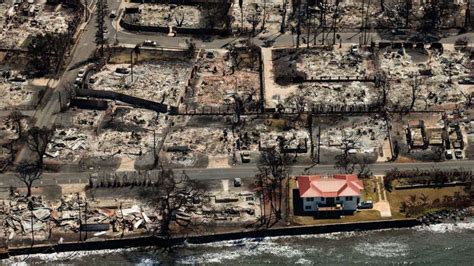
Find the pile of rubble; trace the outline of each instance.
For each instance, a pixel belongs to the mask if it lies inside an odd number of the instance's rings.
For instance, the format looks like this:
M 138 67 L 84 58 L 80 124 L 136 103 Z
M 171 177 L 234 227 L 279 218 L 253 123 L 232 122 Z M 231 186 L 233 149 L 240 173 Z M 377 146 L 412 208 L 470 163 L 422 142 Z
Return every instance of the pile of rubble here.
M 197 102 L 207 105 L 216 106 L 220 106 L 224 104 L 234 102 L 233 97 L 236 96 L 243 100 L 254 101 L 258 100 L 259 96 L 258 94 L 259 78 L 258 73 L 242 71 L 237 71 L 231 76 L 205 76 L 197 85 Z
M 155 211 L 145 206 L 141 207 L 134 205 L 129 208 L 120 208 L 116 205 L 114 209 L 100 207 L 100 203 L 96 202 L 88 202 L 83 198 L 78 195 L 63 196 L 59 202 L 45 202 L 42 198 L 36 197 L 32 197 L 29 203 L 25 197 L 15 197 L 3 202 L 0 206 L 0 216 L 3 222 L 1 227 L 10 240 L 14 238 L 30 238 L 33 229 L 36 240 L 45 240 L 50 238 L 53 233 L 67 233 L 83 231 L 95 231 L 91 234 L 95 236 L 105 235 L 106 233 L 117 235 L 133 231 L 140 230 L 153 231 L 157 226 L 158 217 Z
M 96 156 L 103 156 L 124 155 L 130 157 L 136 157 L 152 150 L 154 146 L 159 144 L 162 140 L 165 129 L 169 127 L 169 122 L 166 117 L 155 112 L 143 109 L 122 108 L 117 110 L 109 116 L 111 120 L 103 123 L 104 128 L 97 137 L 91 148 L 92 153 Z
M 238 31 L 242 29 L 242 22 L 244 30 L 250 31 L 254 24 L 257 31 L 261 30 L 263 19 L 263 14 L 266 14 L 265 27 L 266 32 L 277 33 L 280 28 L 282 17 L 284 4 L 283 0 L 274 1 L 258 0 L 252 0 L 250 1 L 243 1 L 242 10 L 240 7 L 237 0 L 232 6 L 232 12 L 233 18 L 231 28 L 232 26 L 233 31 Z M 291 5 L 287 5 L 287 17 L 291 11 Z M 242 20 L 242 11 L 244 15 Z
M 396 79 L 406 79 L 414 76 L 419 74 L 420 67 L 424 67 L 424 63 L 417 64 L 413 62 L 411 56 L 402 49 L 395 51 L 391 49 L 387 49 L 380 58 L 380 62 L 381 68 L 388 76 Z
M 176 106 L 185 88 L 191 69 L 191 64 L 186 62 L 178 61 L 158 61 L 160 62 L 144 63 L 133 66 L 133 82 L 129 66 L 125 64 L 117 65 L 107 65 L 99 72 L 93 76 L 97 80 L 91 85 L 92 89 L 103 90 L 109 90 L 153 101 Z
M 189 166 L 193 165 L 197 158 L 197 154 L 205 154 L 206 156 L 227 155 L 231 154 L 236 144 L 236 139 L 230 131 L 226 129 L 210 128 L 193 128 L 190 127 L 186 128 L 182 128 L 178 129 L 173 132 L 168 134 L 164 144 L 164 150 L 169 153 L 171 162 L 185 166 Z
M 84 131 L 76 128 L 69 128 L 67 129 L 56 129 L 53 137 L 51 141 L 48 145 L 47 154 L 53 158 L 62 160 L 72 162 L 78 161 L 83 155 L 89 151 L 90 145 L 93 141 L 91 135 Z
M 165 131 L 169 126 L 169 121 L 165 116 L 149 110 L 132 108 L 118 107 L 114 106 L 103 112 L 82 110 L 73 114 L 71 119 L 72 125 L 59 125 L 67 127 L 56 129 L 55 133 L 52 140 L 48 145 L 47 154 L 55 159 L 71 162 L 76 162 L 85 157 L 116 156 L 138 157 L 153 149 L 153 145 L 158 145 L 162 140 Z
M 104 112 L 100 112 L 95 110 L 81 110 L 75 114 L 72 118 L 72 124 L 77 127 L 96 128 L 99 126 L 103 118 L 104 114 Z
M 375 103 L 377 99 L 377 92 L 372 83 L 350 82 L 346 83 L 309 83 L 301 85 L 292 93 L 290 93 L 283 103 L 284 107 L 291 108 L 297 108 L 297 105 L 301 104 L 305 104 L 308 109 L 313 105 L 331 105 L 336 106 L 349 105 L 353 106 L 360 105 L 365 105 Z
M 201 56 L 197 61 L 195 65 L 196 70 L 193 76 L 191 91 L 186 95 L 192 97 L 192 102 L 196 102 L 200 106 L 212 106 L 217 107 L 228 106 L 234 103 L 236 99 L 240 99 L 246 106 L 256 103 L 260 97 L 259 94 L 260 80 L 258 72 L 252 70 L 247 68 L 243 68 L 243 59 L 238 58 L 232 59 L 229 52 L 226 49 L 225 52 L 219 51 L 209 51 Z
M 297 70 L 306 74 L 307 79 L 318 79 L 321 77 L 353 77 L 357 76 L 361 77 L 370 75 L 370 69 L 373 69 L 365 59 L 358 54 L 349 52 L 340 52 L 320 50 L 313 50 L 307 50 L 298 56 L 297 61 Z
M 6 12 L 2 29 L 0 33 L 0 47 L 6 47 L 10 48 L 20 46 L 28 36 L 49 32 L 50 33 L 66 33 L 68 30 L 68 22 L 74 17 L 72 11 L 59 5 L 55 7 L 48 6 L 45 2 L 30 4 L 25 2 L 23 3 L 11 5 Z
M 33 99 L 34 93 L 23 85 L 19 83 L 13 82 L 4 81 L 0 81 L 0 109 L 9 109 L 20 106 L 25 106 L 31 103 Z
M 470 75 L 472 70 L 470 66 L 471 64 L 471 60 L 468 53 L 461 52 L 455 51 L 448 51 L 446 50 L 442 53 L 438 53 L 434 54 L 430 64 L 434 76 L 440 75 L 453 80 L 457 80 L 461 77 Z
M 261 132 L 260 136 L 259 146 L 260 150 L 274 149 L 273 148 L 279 149 L 283 143 L 283 149 L 288 150 L 304 150 L 308 148 L 309 142 L 309 135 L 307 131 L 303 129 L 291 129 L 287 131 L 282 132 L 278 131 L 271 131 L 263 129 L 262 134 Z
M 181 27 L 188 28 L 205 28 L 208 24 L 208 14 L 209 10 L 201 6 L 183 5 L 152 4 L 142 4 L 140 7 L 140 25 Z
M 469 64 L 469 59 L 466 53 L 446 51 L 442 54 L 435 51 L 413 51 L 407 52 L 401 48 L 398 51 L 386 50 L 381 58 L 381 68 L 389 75 L 389 89 L 388 98 L 389 102 L 392 106 L 409 108 L 415 95 L 414 110 L 430 110 L 444 108 L 451 108 L 466 101 L 467 92 L 463 91 L 456 81 L 470 73 Z M 418 57 L 418 63 L 412 60 L 410 53 Z
M 352 127 L 332 127 L 322 132 L 321 137 L 321 144 L 328 147 L 341 148 L 343 143 L 352 142 L 355 151 L 365 153 L 378 152 L 378 148 L 382 147 L 383 143 L 388 137 L 388 132 L 385 121 L 377 118 L 365 117 L 359 121 L 352 123 Z
M 218 225 L 231 225 L 237 223 L 255 221 L 260 214 L 260 208 L 258 207 L 257 196 L 252 192 L 228 193 L 215 193 L 209 202 L 202 207 L 202 221 L 208 223 L 213 222 Z
M 14 140 L 18 139 L 18 131 L 16 123 L 13 122 L 10 118 L 6 117 L 0 117 L 0 143 L 7 141 Z M 22 132 L 26 132 L 28 129 L 28 123 L 26 119 L 21 119 L 21 126 Z

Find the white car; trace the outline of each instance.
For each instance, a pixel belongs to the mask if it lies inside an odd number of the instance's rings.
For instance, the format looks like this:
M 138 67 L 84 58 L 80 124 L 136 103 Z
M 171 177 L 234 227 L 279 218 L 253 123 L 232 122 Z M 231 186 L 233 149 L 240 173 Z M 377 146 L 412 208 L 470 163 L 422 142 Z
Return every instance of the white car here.
M 352 45 L 351 48 L 351 52 L 355 54 L 358 53 L 359 50 L 358 45 Z
M 83 81 L 83 78 L 78 78 L 80 77 L 76 78 L 74 84 L 79 85 L 77 86 L 81 86 Z
M 80 69 L 78 73 L 77 78 L 83 78 L 85 74 L 85 69 Z
M 157 42 L 155 41 L 150 40 L 146 40 L 143 42 L 143 46 L 155 47 L 157 46 Z

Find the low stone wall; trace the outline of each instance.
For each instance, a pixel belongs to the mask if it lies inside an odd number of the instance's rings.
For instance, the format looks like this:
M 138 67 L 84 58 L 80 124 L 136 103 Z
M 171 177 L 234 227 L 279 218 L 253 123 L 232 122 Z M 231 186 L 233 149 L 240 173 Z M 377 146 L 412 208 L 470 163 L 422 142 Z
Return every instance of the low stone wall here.
M 103 100 L 93 99 L 80 99 L 76 98 L 71 100 L 70 105 L 70 106 L 77 107 L 83 109 L 101 110 L 105 110 L 109 107 L 107 101 Z
M 82 89 L 76 90 L 76 95 L 80 97 L 90 97 L 102 99 L 106 99 L 115 100 L 134 105 L 147 109 L 163 113 L 168 113 L 168 105 L 163 104 L 143 99 L 123 94 L 111 91 Z

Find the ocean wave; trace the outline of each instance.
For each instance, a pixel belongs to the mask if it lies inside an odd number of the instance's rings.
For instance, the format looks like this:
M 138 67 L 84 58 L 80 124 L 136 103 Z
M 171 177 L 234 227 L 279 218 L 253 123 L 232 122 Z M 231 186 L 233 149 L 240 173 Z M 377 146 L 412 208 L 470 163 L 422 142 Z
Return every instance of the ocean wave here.
M 295 264 L 302 265 L 311 265 L 315 264 L 310 260 L 304 259 L 305 258 L 302 258 L 298 259 L 295 263 Z
M 421 226 L 416 227 L 415 230 L 420 231 L 424 231 L 438 233 L 462 232 L 468 230 L 474 230 L 474 223 L 472 222 L 460 222 L 456 223 L 444 223 L 436 224 Z
M 396 242 L 382 241 L 383 242 L 372 243 L 366 242 L 358 244 L 354 247 L 355 251 L 366 256 L 373 257 L 381 257 L 388 258 L 403 257 L 408 256 L 409 248 L 408 244 Z
M 223 248 L 227 248 L 227 250 L 222 250 L 205 253 L 201 255 L 188 256 L 178 259 L 178 263 L 187 264 L 221 263 L 243 257 L 261 256 L 263 254 L 284 258 L 299 258 L 304 256 L 304 251 L 291 245 L 285 245 L 280 243 L 274 242 L 269 239 L 263 239 L 257 242 L 247 239 L 244 241 L 239 241 L 239 245 L 235 245 L 235 243 L 229 243 L 229 240 L 225 245 L 213 246 L 215 248 L 219 247 Z M 230 244 L 235 249 L 228 249 Z
M 102 250 L 80 251 L 64 252 L 45 254 L 39 254 L 25 255 L 13 256 L 2 261 L 9 265 L 11 264 L 16 265 L 26 265 L 32 261 L 55 262 L 66 262 L 72 260 L 93 256 L 108 255 L 121 254 L 125 252 L 132 252 L 138 249 L 136 248 L 130 248 L 126 249 L 110 249 Z

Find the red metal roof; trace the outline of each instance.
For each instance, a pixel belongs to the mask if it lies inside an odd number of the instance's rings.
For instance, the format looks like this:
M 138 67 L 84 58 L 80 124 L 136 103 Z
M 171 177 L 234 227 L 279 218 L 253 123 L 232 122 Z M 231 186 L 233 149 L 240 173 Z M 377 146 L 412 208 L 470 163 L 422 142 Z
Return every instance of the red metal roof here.
M 339 174 L 331 178 L 323 178 L 319 175 L 312 175 L 298 176 L 297 179 L 300 197 L 331 197 L 354 196 L 360 196 L 363 185 L 362 181 L 358 179 L 356 175 L 350 174 Z

